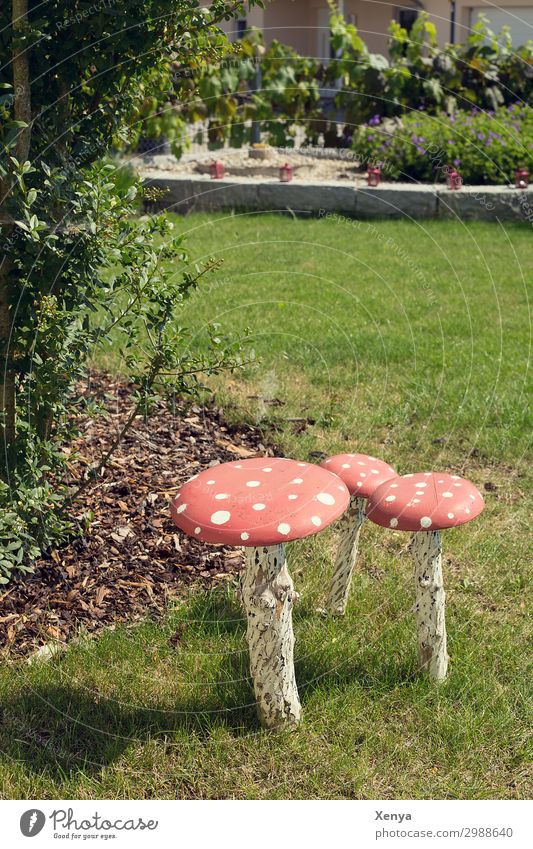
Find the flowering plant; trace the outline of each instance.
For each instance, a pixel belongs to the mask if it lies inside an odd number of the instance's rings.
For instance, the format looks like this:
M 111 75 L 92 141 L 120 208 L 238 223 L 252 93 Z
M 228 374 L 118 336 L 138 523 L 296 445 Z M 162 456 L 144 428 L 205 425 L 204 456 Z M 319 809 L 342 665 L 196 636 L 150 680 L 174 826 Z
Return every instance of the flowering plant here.
M 525 105 L 517 103 L 496 110 L 482 111 L 476 108 L 458 111 L 452 116 L 442 113 L 431 115 L 415 110 L 395 121 L 387 121 L 377 124 L 372 120 L 360 126 L 354 135 L 353 145 L 363 161 L 383 161 L 388 179 L 442 182 L 449 167 L 458 168 L 467 184 L 506 184 L 512 181 L 517 166 L 533 170 L 533 110 Z

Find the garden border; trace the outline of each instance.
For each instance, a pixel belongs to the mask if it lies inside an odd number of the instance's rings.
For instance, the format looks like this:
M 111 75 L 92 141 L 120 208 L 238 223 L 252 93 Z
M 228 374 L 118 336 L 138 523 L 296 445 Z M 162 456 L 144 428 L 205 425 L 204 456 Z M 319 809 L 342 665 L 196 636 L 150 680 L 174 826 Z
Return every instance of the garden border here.
M 509 186 L 464 186 L 460 191 L 453 191 L 438 185 L 416 185 L 409 183 L 386 184 L 376 188 L 358 187 L 342 181 L 302 181 L 283 183 L 276 180 L 260 178 L 254 179 L 234 177 L 216 180 L 204 175 L 178 175 L 173 172 L 142 169 L 140 173 L 147 185 L 164 192 L 164 196 L 155 201 L 157 208 L 184 214 L 193 211 L 243 210 L 248 211 L 290 211 L 296 214 L 323 215 L 334 211 L 355 218 L 467 219 L 475 220 L 526 221 L 533 224 L 533 187 L 520 191 Z

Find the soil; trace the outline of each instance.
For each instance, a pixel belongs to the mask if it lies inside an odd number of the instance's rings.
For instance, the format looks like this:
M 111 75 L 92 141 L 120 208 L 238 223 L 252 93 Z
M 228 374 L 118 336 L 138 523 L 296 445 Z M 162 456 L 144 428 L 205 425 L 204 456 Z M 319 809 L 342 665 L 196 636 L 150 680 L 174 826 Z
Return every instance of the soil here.
M 44 653 L 83 632 L 92 632 L 115 623 L 162 614 L 169 599 L 181 595 L 193 583 L 211 585 L 232 579 L 242 566 L 242 551 L 220 546 L 207 546 L 178 532 L 170 519 L 168 503 L 183 482 L 203 469 L 235 458 L 276 455 L 276 448 L 265 444 L 259 427 L 242 423 L 237 425 L 226 422 L 223 409 L 215 404 L 176 411 L 161 401 L 148 421 L 139 416 L 99 479 L 87 487 L 80 502 L 70 511 L 77 519 L 90 510 L 94 518 L 84 535 L 38 559 L 33 574 L 14 579 L 0 596 L 0 646 L 6 654 L 25 656 L 44 646 Z M 94 420 L 80 414 L 80 436 L 66 451 L 70 454 L 69 469 L 73 484 L 84 479 L 87 468 L 101 459 L 132 407 L 131 386 L 102 375 L 94 375 L 84 394 L 103 398 L 107 414 Z

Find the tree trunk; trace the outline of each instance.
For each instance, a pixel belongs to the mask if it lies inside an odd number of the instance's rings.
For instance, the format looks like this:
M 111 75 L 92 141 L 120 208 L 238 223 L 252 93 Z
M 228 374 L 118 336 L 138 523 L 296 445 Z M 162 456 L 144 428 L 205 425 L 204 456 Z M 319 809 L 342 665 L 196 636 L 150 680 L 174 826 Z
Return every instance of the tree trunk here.
M 366 517 L 365 512 L 366 500 L 352 495 L 348 508 L 340 520 L 339 527 L 340 536 L 332 580 L 330 586 L 327 604 L 328 611 L 335 615 L 344 615 L 348 599 L 353 572 L 357 558 L 359 534 Z
M 18 135 L 15 151 L 16 158 L 22 163 L 28 159 L 30 147 L 31 131 L 31 98 L 29 72 L 29 52 L 28 45 L 19 46 L 15 42 L 12 53 L 13 91 L 14 95 L 14 112 L 16 120 L 25 122 L 27 126 L 21 129 Z M 27 29 L 28 0 L 12 0 L 12 12 L 13 34 L 14 40 L 21 36 Z
M 13 224 L 8 208 L 13 181 L 9 174 L 1 183 L 0 216 L 4 246 L 4 253 L 0 262 L 0 361 L 1 365 L 0 382 L 0 429 L 1 433 L 0 448 L 0 477 L 7 482 L 16 457 L 16 420 L 15 373 L 10 345 L 11 329 L 11 279 L 12 263 L 8 253 Z M 15 148 L 15 156 L 19 162 L 25 162 L 29 154 L 31 131 L 31 100 L 29 78 L 28 46 L 17 45 L 16 40 L 27 28 L 28 0 L 12 0 L 12 18 L 14 42 L 12 52 L 12 63 L 14 106 L 14 116 L 16 120 L 23 121 L 28 125 L 19 131 Z
M 420 666 L 427 669 L 432 680 L 439 682 L 445 679 L 448 665 L 447 640 L 445 621 L 445 593 L 443 587 L 442 564 L 442 544 L 440 531 L 416 532 L 411 541 L 411 552 L 415 563 L 414 573 L 416 588 L 416 602 L 415 607 Z
M 300 704 L 295 677 L 293 657 L 294 641 L 292 622 L 292 606 L 298 596 L 294 591 L 293 584 L 287 569 L 284 544 L 246 549 L 246 567 L 242 587 L 242 597 L 247 616 L 247 637 L 250 655 L 250 666 L 261 724 L 267 728 L 278 729 L 297 726 L 300 718 Z

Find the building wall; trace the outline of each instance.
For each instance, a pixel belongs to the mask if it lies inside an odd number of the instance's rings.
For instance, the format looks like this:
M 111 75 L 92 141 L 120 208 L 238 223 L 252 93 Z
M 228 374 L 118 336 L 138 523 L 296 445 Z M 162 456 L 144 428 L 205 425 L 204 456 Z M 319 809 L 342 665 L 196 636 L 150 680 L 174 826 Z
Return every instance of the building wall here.
M 253 8 L 247 13 L 247 25 L 263 28 L 266 44 L 275 39 L 288 44 L 302 55 L 323 56 L 329 8 L 325 0 L 266 0 L 265 9 Z M 399 6 L 385 0 L 338 0 L 346 18 L 355 24 L 371 52 L 387 54 L 387 29 L 392 19 L 398 19 Z M 489 19 L 494 8 L 533 9 L 533 0 L 486 0 L 456 0 L 455 41 L 464 41 L 471 30 L 472 8 L 486 7 L 486 14 Z M 437 29 L 438 42 L 442 46 L 450 40 L 450 0 L 423 0 L 423 5 Z M 518 38 L 521 44 L 533 38 L 533 29 L 529 12 L 527 21 L 523 26 L 523 38 Z M 237 21 L 222 23 L 222 27 L 232 39 L 237 36 Z M 416 3 L 411 0 L 401 0 L 402 8 L 416 7 Z M 209 0 L 202 0 L 202 5 L 208 5 Z
M 264 19 L 265 38 L 267 42 L 275 38 L 289 44 L 302 54 L 321 56 L 323 52 L 321 34 L 327 25 L 329 18 L 329 7 L 326 0 L 272 0 L 265 6 Z M 371 52 L 387 53 L 387 30 L 391 20 L 396 16 L 397 8 L 392 3 L 375 0 L 343 0 L 343 13 L 347 20 L 355 24 Z M 410 0 L 405 0 L 404 6 L 411 6 Z
M 471 31 L 471 12 L 473 8 L 477 9 L 483 8 L 489 20 L 494 9 L 503 10 L 507 8 L 513 9 L 518 8 L 533 10 L 533 0 L 499 0 L 498 3 L 486 0 L 456 0 L 456 15 L 455 38 L 457 42 L 465 41 Z M 438 41 L 441 46 L 450 41 L 450 0 L 425 0 L 424 5 L 427 12 L 437 28 Z M 528 20 L 520 29 L 520 36 L 517 42 L 515 37 L 515 46 L 525 43 L 529 39 L 533 39 L 533 27 L 528 23 L 531 19 L 529 15 Z M 497 32 L 499 27 L 494 28 Z

